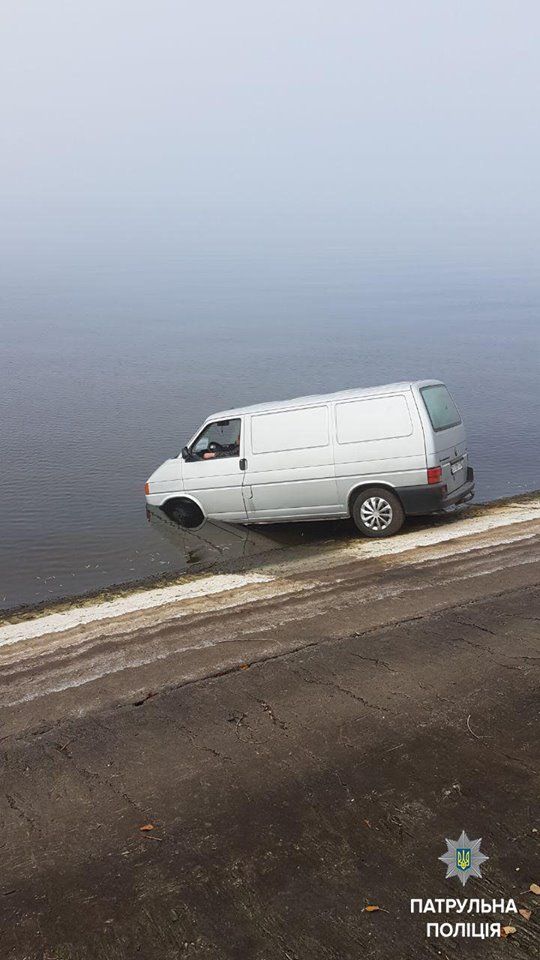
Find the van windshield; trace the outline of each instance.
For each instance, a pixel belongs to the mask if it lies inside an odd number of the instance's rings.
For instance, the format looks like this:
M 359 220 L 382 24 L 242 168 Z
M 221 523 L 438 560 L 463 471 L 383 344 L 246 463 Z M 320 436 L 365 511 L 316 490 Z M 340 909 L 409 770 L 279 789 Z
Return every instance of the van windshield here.
M 445 385 L 440 384 L 423 387 L 420 390 L 434 430 L 444 430 L 462 423 L 460 414 Z

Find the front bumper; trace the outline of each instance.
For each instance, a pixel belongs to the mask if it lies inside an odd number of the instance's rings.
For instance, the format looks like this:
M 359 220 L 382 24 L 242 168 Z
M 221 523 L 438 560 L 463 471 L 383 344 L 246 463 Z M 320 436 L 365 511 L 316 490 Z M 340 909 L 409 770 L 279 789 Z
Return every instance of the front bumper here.
M 400 497 L 406 516 L 425 515 L 440 512 L 457 505 L 471 500 L 474 495 L 474 472 L 472 467 L 468 467 L 466 480 L 460 487 L 448 494 L 446 484 L 442 483 L 437 484 L 397 488 L 396 492 Z

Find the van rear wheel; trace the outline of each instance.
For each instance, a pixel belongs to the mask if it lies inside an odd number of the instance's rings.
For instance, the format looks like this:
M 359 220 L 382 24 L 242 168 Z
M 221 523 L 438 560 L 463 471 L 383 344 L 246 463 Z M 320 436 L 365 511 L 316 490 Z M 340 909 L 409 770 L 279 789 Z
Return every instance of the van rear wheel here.
M 397 533 L 403 524 L 405 516 L 402 506 L 397 496 L 385 488 L 369 488 L 360 492 L 353 504 L 351 512 L 352 518 L 357 528 L 362 535 L 371 538 L 384 538 Z

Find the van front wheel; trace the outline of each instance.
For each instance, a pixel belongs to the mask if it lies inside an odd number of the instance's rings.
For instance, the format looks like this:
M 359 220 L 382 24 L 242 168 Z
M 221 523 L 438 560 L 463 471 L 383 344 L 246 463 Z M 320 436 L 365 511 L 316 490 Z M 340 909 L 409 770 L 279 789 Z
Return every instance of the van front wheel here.
M 384 488 L 370 488 L 360 492 L 353 504 L 351 512 L 353 521 L 360 533 L 364 536 L 372 538 L 381 538 L 390 536 L 398 532 L 404 521 L 404 512 L 398 497 L 390 491 Z
M 164 505 L 163 509 L 167 516 L 178 525 L 189 529 L 198 527 L 204 522 L 204 516 L 199 507 L 195 504 L 189 501 L 177 499 L 168 502 Z

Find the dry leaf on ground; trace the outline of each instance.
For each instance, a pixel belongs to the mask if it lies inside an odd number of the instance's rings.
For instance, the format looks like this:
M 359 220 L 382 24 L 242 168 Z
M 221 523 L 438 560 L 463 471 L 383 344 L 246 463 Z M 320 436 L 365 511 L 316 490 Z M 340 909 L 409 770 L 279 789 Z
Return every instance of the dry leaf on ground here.
M 501 932 L 501 937 L 504 938 L 508 937 L 508 936 L 516 933 L 516 928 L 512 926 L 503 926 Z
M 366 905 L 364 908 L 364 912 L 373 912 L 378 911 L 382 908 L 376 905 Z
M 518 912 L 524 919 L 528 921 L 530 919 L 532 911 L 529 909 L 524 908 L 520 908 Z
M 145 831 L 150 831 L 154 829 L 154 825 L 149 823 L 139 827 L 140 831 L 147 832 Z
M 539 885 L 535 883 L 531 883 L 529 890 L 533 893 L 537 895 L 540 895 L 540 885 Z

